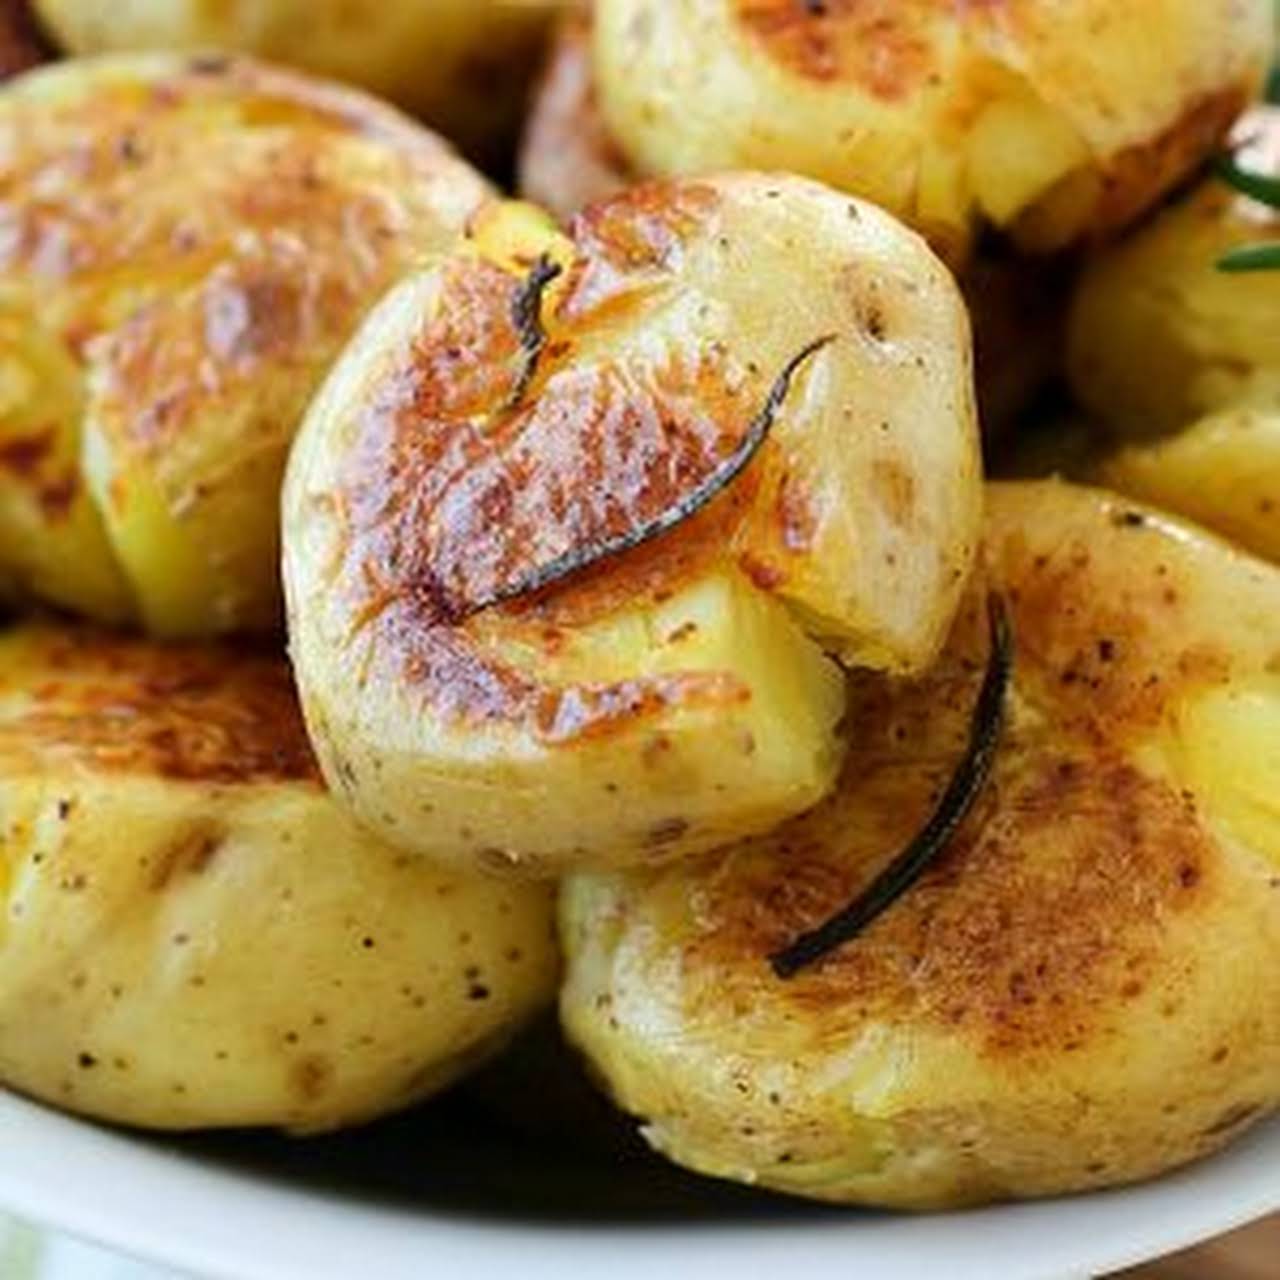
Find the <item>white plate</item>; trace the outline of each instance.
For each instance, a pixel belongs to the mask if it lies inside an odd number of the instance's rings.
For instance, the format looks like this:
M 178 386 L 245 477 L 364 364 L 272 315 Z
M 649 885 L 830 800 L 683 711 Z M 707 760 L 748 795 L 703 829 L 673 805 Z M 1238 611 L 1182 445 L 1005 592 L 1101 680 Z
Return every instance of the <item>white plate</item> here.
M 1142 1188 L 1068 1200 L 922 1218 L 809 1210 L 682 1178 L 646 1163 L 560 1160 L 515 1140 L 504 1154 L 491 1134 L 422 1116 L 322 1144 L 236 1138 L 165 1144 L 99 1129 L 0 1093 L 0 1203 L 15 1213 L 139 1256 L 204 1275 L 247 1280 L 418 1280 L 422 1276 L 564 1280 L 566 1276 L 607 1276 L 611 1280 L 784 1278 L 800 1266 L 884 1280 L 945 1276 L 949 1280 L 1035 1280 L 1096 1274 L 1160 1256 L 1280 1209 L 1280 1124 L 1270 1124 L 1217 1160 Z M 600 1210 L 616 1195 L 617 1213 Z M 583 1218 L 571 1220 L 577 1194 Z

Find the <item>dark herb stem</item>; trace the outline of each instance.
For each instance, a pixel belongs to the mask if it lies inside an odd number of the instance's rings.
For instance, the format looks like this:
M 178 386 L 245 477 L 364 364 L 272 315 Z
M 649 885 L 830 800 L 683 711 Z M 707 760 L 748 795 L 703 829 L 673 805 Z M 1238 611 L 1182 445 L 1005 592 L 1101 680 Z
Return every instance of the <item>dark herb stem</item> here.
M 543 297 L 548 286 L 562 274 L 563 268 L 548 255 L 543 253 L 534 263 L 513 299 L 511 309 L 511 321 L 517 333 L 520 345 L 521 362 L 512 391 L 508 399 L 507 408 L 514 409 L 521 404 L 536 374 L 547 340 L 542 320 Z
M 532 568 L 461 611 L 461 619 L 494 606 L 533 594 L 594 564 L 636 548 L 689 520 L 721 493 L 746 469 L 763 445 L 788 394 L 797 371 L 815 354 L 835 339 L 833 334 L 815 339 L 790 358 L 770 388 L 766 400 L 731 453 L 686 494 L 650 520 L 588 546 L 574 548 L 544 564 Z
M 984 680 L 974 708 L 967 751 L 928 822 L 905 848 L 856 900 L 815 929 L 805 933 L 769 958 L 776 976 L 787 980 L 856 938 L 912 888 L 953 839 L 989 781 L 1004 728 L 1007 698 L 1014 662 L 1012 631 L 1001 599 L 993 594 L 989 599 L 990 656 Z
M 1238 192 L 1273 209 L 1280 210 L 1280 177 L 1273 176 L 1242 168 L 1230 153 L 1219 155 L 1214 162 L 1214 171 L 1219 178 Z M 1218 258 L 1216 265 L 1220 271 L 1231 273 L 1247 273 L 1280 269 L 1280 242 L 1262 242 L 1237 247 Z

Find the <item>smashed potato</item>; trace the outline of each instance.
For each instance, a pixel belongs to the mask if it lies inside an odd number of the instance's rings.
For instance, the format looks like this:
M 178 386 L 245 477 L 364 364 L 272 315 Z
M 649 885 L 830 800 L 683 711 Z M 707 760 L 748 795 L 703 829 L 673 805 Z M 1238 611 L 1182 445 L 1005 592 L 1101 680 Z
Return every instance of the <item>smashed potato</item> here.
M 171 1129 L 253 1125 L 312 1132 L 366 1119 L 434 1093 L 485 1056 L 552 998 L 557 968 L 548 889 L 455 876 L 399 853 L 356 826 L 323 790 L 283 658 L 215 647 L 161 647 L 84 629 L 26 625 L 0 639 L 0 1082 L 73 1111 L 128 1124 Z
M 876 209 L 797 177 L 741 175 L 641 186 L 589 209 L 564 233 L 526 205 L 500 207 L 479 220 L 465 248 L 440 267 L 404 282 L 371 317 L 313 405 L 292 458 L 283 499 L 291 652 L 325 775 L 364 820 L 391 840 L 455 863 L 537 872 L 672 859 L 768 828 L 819 800 L 837 772 L 844 683 L 833 660 L 909 672 L 932 662 L 948 629 L 976 548 L 981 496 L 967 320 L 951 278 L 921 240 Z
M 1065 315 L 1070 294 L 1070 273 L 1062 262 L 1029 259 L 986 246 L 974 253 L 958 276 L 974 329 L 976 391 L 983 434 L 990 441 L 1006 435 L 1021 419 L 1040 391 L 1059 371 Z M 519 177 L 521 193 L 566 219 L 591 203 L 632 184 L 637 178 L 602 118 L 590 60 L 591 24 L 589 12 L 571 12 L 558 28 L 549 62 L 535 95 L 520 154 Z
M 1217 412 L 1166 439 L 1130 445 L 1102 460 L 1097 474 L 1106 485 L 1202 524 L 1259 555 L 1280 563 L 1280 406 L 1271 409 L 1244 407 Z
M 311 393 L 366 311 L 395 278 L 447 246 L 487 193 L 486 184 L 442 143 L 389 109 L 359 94 L 244 61 L 157 56 L 62 63 L 24 76 L 0 89 L 0 194 L 6 218 L 0 269 L 0 566 L 40 598 L 109 621 L 137 620 L 159 634 L 198 634 L 279 626 L 278 496 L 287 450 Z
M 736 167 L 792 169 L 873 201 L 924 232 L 953 263 L 964 259 L 979 221 L 1005 229 L 1024 247 L 1042 251 L 1113 231 L 1131 222 L 1196 166 L 1243 108 L 1261 81 L 1272 39 L 1271 0 L 1161 0 L 1141 5 L 1095 0 L 955 4 L 952 0 L 827 0 L 819 5 L 783 0 L 596 0 L 594 58 L 601 105 L 610 132 L 642 175 L 687 174 Z
M 838 791 L 821 806 L 764 838 L 674 868 L 571 876 L 560 908 L 568 969 L 561 1010 L 568 1033 L 656 1149 L 696 1171 L 822 1200 L 929 1209 L 1095 1188 L 1147 1177 L 1216 1150 L 1280 1104 L 1280 987 L 1268 980 L 1280 960 L 1280 816 L 1274 795 L 1280 723 L 1280 573 L 1192 530 L 1098 492 L 1047 482 L 992 487 L 981 581 L 1005 598 L 1017 654 L 1006 729 L 987 791 L 938 862 L 858 938 L 788 981 L 774 975 L 769 956 L 852 900 L 922 825 L 963 748 L 988 646 L 979 585 L 938 666 L 908 683 L 860 674 L 851 683 L 852 747 Z
M 493 158 L 514 128 L 545 29 L 562 0 L 254 0 L 250 3 L 211 4 L 206 0 L 133 0 L 126 6 L 114 0 L 35 0 L 36 9 L 51 35 L 73 54 L 145 50 L 225 50 L 259 56 L 359 85 L 419 115 L 482 158 Z
M 1068 362 L 1075 394 L 1122 437 L 1137 438 L 1177 431 L 1207 414 L 1244 404 L 1280 409 L 1280 289 L 1275 272 L 1226 273 L 1216 265 L 1225 254 L 1248 244 L 1280 238 L 1280 211 L 1240 194 L 1219 177 L 1209 176 L 1125 241 L 1097 256 L 1083 276 L 1071 311 Z M 1280 107 L 1257 106 L 1238 124 L 1236 162 L 1245 169 L 1280 180 Z

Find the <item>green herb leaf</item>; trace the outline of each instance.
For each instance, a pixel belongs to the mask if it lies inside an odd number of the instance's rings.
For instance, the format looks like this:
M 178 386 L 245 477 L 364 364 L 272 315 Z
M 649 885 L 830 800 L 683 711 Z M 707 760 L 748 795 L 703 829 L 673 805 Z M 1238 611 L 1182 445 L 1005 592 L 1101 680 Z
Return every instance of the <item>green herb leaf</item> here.
M 1215 158 L 1214 167 L 1217 176 L 1241 193 L 1270 207 L 1280 209 L 1280 178 L 1243 169 L 1236 164 L 1234 157 L 1224 154 Z
M 1231 273 L 1245 273 L 1272 270 L 1280 270 L 1280 242 L 1255 244 L 1240 247 L 1229 252 L 1221 257 L 1216 264 L 1220 271 Z

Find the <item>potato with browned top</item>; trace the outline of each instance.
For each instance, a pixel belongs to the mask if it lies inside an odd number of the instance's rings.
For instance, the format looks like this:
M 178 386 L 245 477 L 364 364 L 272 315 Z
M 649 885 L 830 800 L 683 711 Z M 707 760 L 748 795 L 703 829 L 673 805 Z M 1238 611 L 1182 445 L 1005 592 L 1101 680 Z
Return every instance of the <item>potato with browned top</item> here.
M 0 1083 L 84 1114 L 131 1124 L 170 1129 L 257 1125 L 311 1132 L 363 1120 L 434 1093 L 487 1055 L 552 998 L 557 972 L 549 890 L 452 875 L 401 854 L 357 827 L 326 793 L 318 777 L 284 659 L 229 648 L 155 645 L 85 629 L 25 626 L 0 639 Z
M 397 276 L 447 247 L 489 188 L 442 143 L 390 109 L 356 93 L 243 61 L 158 56 L 63 63 L 22 77 L 0 89 L 0 203 L 7 232 L 0 240 L 0 560 L 36 596 L 102 619 L 140 621 L 158 634 L 195 634 L 279 626 L 278 495 L 287 449 L 312 392 L 368 308 Z
M 372 316 L 314 403 L 291 460 L 284 498 L 284 565 L 292 655 L 323 768 L 359 815 L 392 840 L 457 862 L 553 873 L 566 867 L 670 860 L 768 827 L 821 799 L 838 769 L 844 685 L 833 660 L 917 672 L 937 656 L 973 560 L 981 498 L 968 327 L 956 287 L 922 240 L 876 209 L 795 176 L 746 174 L 642 186 L 590 208 L 564 233 L 526 205 L 494 209 L 451 260 L 402 284 Z
M 568 1033 L 657 1150 L 701 1172 L 821 1200 L 932 1208 L 1101 1187 L 1154 1175 L 1215 1150 L 1280 1105 L 1280 986 L 1270 980 L 1280 962 L 1280 825 L 1274 793 L 1280 770 L 1280 572 L 1174 522 L 1098 492 L 1046 482 L 992 487 L 981 576 L 940 663 L 909 683 L 865 674 L 852 679 L 850 721 L 858 726 L 838 791 L 819 808 L 765 837 L 671 869 L 570 877 L 562 897 L 562 934 L 569 966 L 561 1009 Z M 1016 653 L 1008 720 L 991 781 L 968 821 L 926 875 L 861 935 L 789 980 L 774 975 L 770 955 L 854 899 L 926 820 L 962 751 L 988 651 L 982 585 L 1005 597 Z
M 877 202 L 923 232 L 954 263 L 964 259 L 979 221 L 1005 229 L 1025 247 L 1044 250 L 1113 231 L 1132 221 L 1196 166 L 1243 108 L 1261 80 L 1273 36 L 1271 0 L 1168 0 L 1139 4 L 1100 0 L 1020 0 L 959 4 L 949 0 L 632 0 L 597 0 L 594 59 L 601 106 L 609 130 L 639 174 L 687 174 L 733 167 L 788 168 Z
M 235 51 L 262 57 L 356 84 L 415 112 L 483 159 L 495 158 L 513 130 L 548 21 L 563 0 L 252 0 L 215 4 L 199 0 L 59 0 L 33 0 L 50 34 L 74 54 L 137 50 Z

